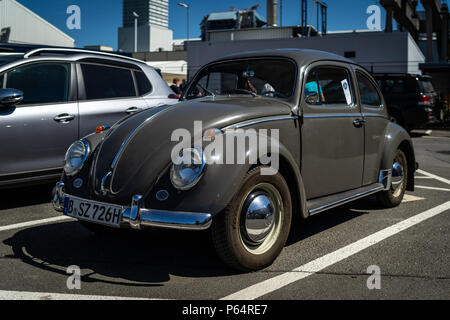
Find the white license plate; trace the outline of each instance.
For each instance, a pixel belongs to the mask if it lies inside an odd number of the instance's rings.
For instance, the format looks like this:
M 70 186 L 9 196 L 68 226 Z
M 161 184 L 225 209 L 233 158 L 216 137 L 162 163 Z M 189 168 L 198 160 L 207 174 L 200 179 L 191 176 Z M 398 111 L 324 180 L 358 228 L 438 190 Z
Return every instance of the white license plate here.
M 119 228 L 122 219 L 123 207 L 120 206 L 97 202 L 79 198 L 71 196 L 66 196 L 64 202 L 64 214 L 68 216 L 82 220 L 105 225 L 117 228 Z

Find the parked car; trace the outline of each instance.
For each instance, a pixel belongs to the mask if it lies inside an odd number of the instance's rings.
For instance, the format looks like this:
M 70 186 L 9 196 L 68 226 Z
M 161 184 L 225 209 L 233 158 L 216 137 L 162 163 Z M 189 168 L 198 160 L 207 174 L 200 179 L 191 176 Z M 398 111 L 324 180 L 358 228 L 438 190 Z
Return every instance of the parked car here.
M 171 90 L 154 69 L 137 60 L 118 55 L 77 49 L 26 47 L 11 47 L 0 45 L 0 150 L 0 187 L 7 187 L 36 182 L 57 181 L 63 166 L 65 152 L 72 142 L 95 130 L 98 123 L 109 127 L 122 118 L 140 110 L 177 102 Z
M 210 229 L 215 247 L 220 258 L 231 267 L 245 271 L 261 269 L 271 264 L 285 246 L 294 216 L 305 219 L 315 214 L 375 193 L 380 203 L 388 207 L 399 206 L 406 190 L 414 190 L 414 175 L 417 165 L 410 136 L 403 128 L 389 121 L 383 97 L 374 79 L 365 69 L 347 59 L 333 54 L 310 50 L 284 49 L 249 52 L 229 56 L 204 66 L 185 90 L 181 103 L 140 112 L 99 133 L 94 133 L 74 143 L 67 152 L 62 180 L 57 184 L 53 196 L 54 209 L 77 219 L 88 229 L 97 233 L 114 233 L 116 228 L 142 229 L 152 227 L 198 230 Z M 240 139 L 245 147 L 230 145 L 232 139 Z M 181 142 L 178 138 L 185 135 L 192 137 Z M 227 147 L 219 147 L 225 139 Z
M 426 124 L 435 119 L 434 112 L 438 107 L 439 95 L 434 89 L 431 80 L 433 79 L 429 76 L 409 74 L 373 74 L 380 87 L 386 100 L 389 116 L 392 121 L 399 124 L 409 131 Z

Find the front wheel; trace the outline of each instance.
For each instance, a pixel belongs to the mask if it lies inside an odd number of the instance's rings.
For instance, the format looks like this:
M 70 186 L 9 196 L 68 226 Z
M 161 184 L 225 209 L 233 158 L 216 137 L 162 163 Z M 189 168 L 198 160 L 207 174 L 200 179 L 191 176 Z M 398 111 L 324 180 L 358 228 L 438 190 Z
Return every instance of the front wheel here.
M 286 242 L 290 231 L 292 211 L 291 197 L 287 183 L 280 173 L 270 176 L 261 175 L 261 166 L 247 173 L 240 188 L 226 209 L 213 219 L 212 230 L 213 243 L 220 258 L 231 267 L 243 271 L 255 271 L 269 266 L 278 257 Z
M 401 149 L 398 149 L 395 154 L 392 170 L 392 183 L 390 189 L 377 194 L 377 200 L 384 206 L 390 208 L 398 206 L 402 202 L 406 189 L 407 180 L 408 176 L 408 166 L 406 157 L 404 153 Z

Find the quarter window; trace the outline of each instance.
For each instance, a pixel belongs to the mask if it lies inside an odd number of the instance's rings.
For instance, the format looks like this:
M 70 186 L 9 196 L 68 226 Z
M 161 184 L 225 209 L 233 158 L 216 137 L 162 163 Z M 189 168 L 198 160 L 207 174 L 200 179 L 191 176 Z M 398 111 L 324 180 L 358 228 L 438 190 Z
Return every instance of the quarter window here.
M 55 103 L 60 103 L 68 101 L 70 77 L 70 64 L 60 63 L 40 63 L 28 65 L 11 70 L 7 73 L 5 87 L 22 91 L 24 94 L 24 98 L 21 104 L 32 104 Z
M 328 67 L 318 67 L 309 72 L 305 86 L 305 97 L 307 103 L 312 104 L 334 105 L 339 104 L 348 106 L 353 104 L 354 99 L 353 95 L 353 91 L 351 88 L 351 83 L 348 71 L 342 68 Z
M 375 106 L 379 107 L 381 104 L 381 99 L 375 87 L 372 83 L 366 76 L 359 72 L 356 73 L 361 99 L 361 103 L 364 105 Z
M 135 71 L 135 76 L 137 84 L 138 90 L 138 92 L 140 96 L 150 93 L 152 90 L 152 86 L 150 82 L 144 73 L 139 71 Z
M 131 70 L 127 69 L 112 67 L 97 65 L 84 64 L 81 66 L 83 74 L 87 100 L 107 99 L 116 98 L 135 97 L 137 96 L 132 74 Z

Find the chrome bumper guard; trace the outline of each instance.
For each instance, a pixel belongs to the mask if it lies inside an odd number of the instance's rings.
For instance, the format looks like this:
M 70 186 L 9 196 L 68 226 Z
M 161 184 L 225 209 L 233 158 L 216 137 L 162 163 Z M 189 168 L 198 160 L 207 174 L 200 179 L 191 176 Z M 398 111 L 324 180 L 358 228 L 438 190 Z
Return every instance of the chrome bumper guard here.
M 122 216 L 121 227 L 125 228 L 128 227 L 135 229 L 140 230 L 146 227 L 155 227 L 184 230 L 206 230 L 211 226 L 212 220 L 211 214 L 205 213 L 180 212 L 148 209 L 143 208 L 143 200 L 141 195 L 134 195 L 132 199 L 131 207 L 125 207 Z M 58 182 L 53 192 L 52 202 L 55 210 L 62 213 L 64 210 L 64 199 L 66 196 L 64 192 L 64 182 Z

